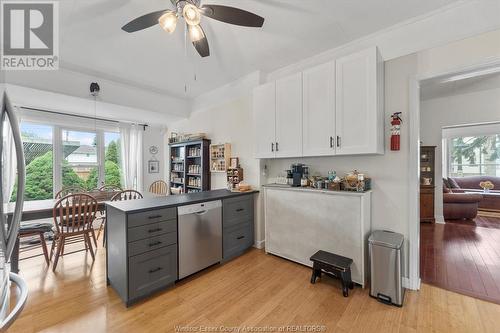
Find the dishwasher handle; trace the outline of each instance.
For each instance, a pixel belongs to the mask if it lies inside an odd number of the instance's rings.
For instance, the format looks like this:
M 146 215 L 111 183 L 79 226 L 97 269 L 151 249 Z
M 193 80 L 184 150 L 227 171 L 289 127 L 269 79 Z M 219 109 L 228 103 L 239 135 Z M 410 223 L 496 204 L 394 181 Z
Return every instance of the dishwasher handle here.
M 188 205 L 184 206 L 180 206 L 177 208 L 178 216 L 188 215 L 190 214 L 199 215 L 203 215 L 206 213 L 215 209 L 222 208 L 222 201 L 220 200 L 215 200 L 217 201 L 212 201 L 204 202 L 196 204 Z

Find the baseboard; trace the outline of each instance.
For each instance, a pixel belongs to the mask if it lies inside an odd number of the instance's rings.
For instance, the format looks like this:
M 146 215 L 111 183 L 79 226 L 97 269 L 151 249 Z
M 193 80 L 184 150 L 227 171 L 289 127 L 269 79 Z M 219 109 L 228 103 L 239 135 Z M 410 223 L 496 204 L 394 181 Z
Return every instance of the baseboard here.
M 265 240 L 260 240 L 262 241 L 255 241 L 253 247 L 257 248 L 258 249 L 264 249 L 265 245 Z
M 444 216 L 436 216 L 435 223 L 440 224 L 445 224 L 445 221 Z
M 419 278 L 416 283 L 417 284 L 412 285 L 412 284 L 409 278 L 403 277 L 402 280 L 403 287 L 407 289 L 415 290 L 419 290 L 420 288 L 421 279 Z

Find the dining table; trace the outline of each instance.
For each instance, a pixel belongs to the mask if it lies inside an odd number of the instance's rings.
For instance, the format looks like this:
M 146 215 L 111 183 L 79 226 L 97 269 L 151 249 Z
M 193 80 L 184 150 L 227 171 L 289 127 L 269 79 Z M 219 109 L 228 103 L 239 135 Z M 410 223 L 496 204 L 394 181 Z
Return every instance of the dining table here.
M 53 218 L 53 210 L 54 206 L 58 201 L 60 199 L 48 199 L 44 200 L 24 201 L 22 212 L 21 222 L 39 220 Z M 11 271 L 15 273 L 19 273 L 19 237 L 15 244 L 11 259 Z M 110 195 L 103 194 L 94 196 L 98 202 L 97 210 L 102 212 L 105 208 L 105 203 L 110 200 Z M 9 222 L 15 210 L 15 201 L 10 203 L 4 204 L 4 212 L 7 216 Z M 87 193 L 92 195 L 92 192 Z

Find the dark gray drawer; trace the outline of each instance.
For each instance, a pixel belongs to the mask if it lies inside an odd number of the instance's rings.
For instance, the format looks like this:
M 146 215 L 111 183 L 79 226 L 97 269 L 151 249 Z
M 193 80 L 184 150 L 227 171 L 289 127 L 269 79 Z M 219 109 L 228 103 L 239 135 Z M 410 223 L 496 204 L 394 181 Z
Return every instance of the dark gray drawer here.
M 177 245 L 172 245 L 160 249 L 135 256 L 129 258 L 129 299 L 133 299 L 139 297 L 144 296 L 154 291 L 173 283 L 177 278 Z
M 254 209 L 254 200 L 253 195 L 246 195 L 238 197 L 223 200 L 223 227 L 226 228 L 234 226 L 240 224 L 246 220 L 253 219 Z
M 128 243 L 128 256 L 134 256 L 143 253 L 161 248 L 170 245 L 177 243 L 177 232 L 173 232 L 164 234 L 157 236 L 144 239 Z
M 223 233 L 223 256 L 225 260 L 239 254 L 253 245 L 254 241 L 254 230 L 253 221 L 246 221 L 248 222 L 235 227 L 225 229 Z
M 145 225 L 133 228 L 130 228 L 127 230 L 128 234 L 128 242 L 133 242 L 139 240 L 144 239 L 163 234 L 167 233 L 176 232 L 177 230 L 177 221 L 175 218 L 174 220 L 164 221 Z
M 177 211 L 176 208 L 164 208 L 166 209 L 161 209 L 135 213 L 128 214 L 128 227 L 130 228 L 149 224 L 168 220 L 175 219 L 177 215 Z

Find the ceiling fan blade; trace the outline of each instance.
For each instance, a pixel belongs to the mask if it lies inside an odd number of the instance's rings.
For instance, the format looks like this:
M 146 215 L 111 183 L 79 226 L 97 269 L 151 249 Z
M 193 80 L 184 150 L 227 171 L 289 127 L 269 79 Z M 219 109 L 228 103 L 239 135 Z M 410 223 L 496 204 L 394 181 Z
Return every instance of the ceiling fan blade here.
M 204 15 L 213 19 L 227 23 L 237 25 L 249 27 L 262 27 L 264 22 L 264 18 L 260 16 L 250 12 L 237 8 L 227 6 L 217 5 L 203 5 L 201 8 Z
M 197 41 L 191 42 L 194 44 L 193 45 L 201 57 L 206 57 L 210 56 L 210 53 L 208 41 L 205 33 L 201 27 L 200 25 L 200 28 L 203 32 L 204 37 L 201 39 Z
M 148 28 L 157 24 L 159 19 L 164 13 L 170 12 L 172 11 L 167 9 L 165 10 L 158 11 L 146 14 L 135 19 L 123 26 L 121 29 L 129 33 L 135 32 L 141 30 Z

